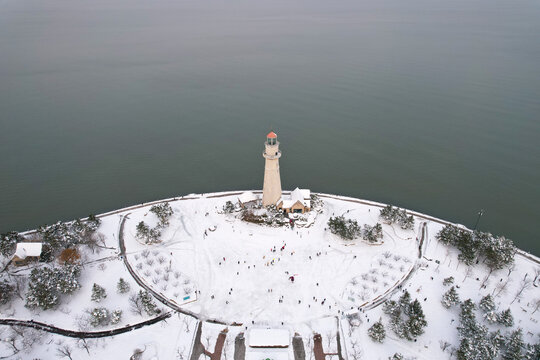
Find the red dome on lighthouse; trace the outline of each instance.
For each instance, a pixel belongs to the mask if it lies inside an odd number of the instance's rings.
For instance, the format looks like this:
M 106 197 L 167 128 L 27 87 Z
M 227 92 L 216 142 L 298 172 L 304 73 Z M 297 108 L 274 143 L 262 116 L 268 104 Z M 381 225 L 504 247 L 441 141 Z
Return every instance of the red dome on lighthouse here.
M 272 131 L 273 132 L 268 133 L 267 138 L 277 138 L 277 134 Z

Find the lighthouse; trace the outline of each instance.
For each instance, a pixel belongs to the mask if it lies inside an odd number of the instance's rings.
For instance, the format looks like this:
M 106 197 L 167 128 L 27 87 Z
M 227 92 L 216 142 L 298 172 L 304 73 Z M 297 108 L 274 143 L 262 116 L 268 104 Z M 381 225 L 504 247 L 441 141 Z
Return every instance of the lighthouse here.
M 279 166 L 279 159 L 281 156 L 281 152 L 279 149 L 279 143 L 277 140 L 277 136 L 274 132 L 270 132 L 267 136 L 265 144 L 265 150 L 262 155 L 265 159 L 265 168 L 263 188 L 263 196 L 262 200 L 263 206 L 275 205 L 281 197 L 282 193 Z

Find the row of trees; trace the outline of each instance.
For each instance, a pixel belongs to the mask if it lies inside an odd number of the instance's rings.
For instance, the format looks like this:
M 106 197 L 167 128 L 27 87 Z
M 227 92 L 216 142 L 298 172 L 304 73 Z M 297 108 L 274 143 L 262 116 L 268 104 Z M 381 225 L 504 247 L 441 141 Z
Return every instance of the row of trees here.
M 398 223 L 401 228 L 409 230 L 414 228 L 415 221 L 412 215 L 409 216 L 404 209 L 395 208 L 391 205 L 387 205 L 387 206 L 381 209 L 379 217 L 387 224 Z
M 160 242 L 161 235 L 161 231 L 169 225 L 169 220 L 173 213 L 172 208 L 168 202 L 154 205 L 150 208 L 150 212 L 154 213 L 158 219 L 158 224 L 154 228 L 150 228 L 144 221 L 139 222 L 136 227 L 136 236 L 147 244 L 152 244 Z
M 401 338 L 405 338 L 409 340 L 412 340 L 424 333 L 424 328 L 428 325 L 420 303 L 417 299 L 413 300 L 407 290 L 397 301 L 391 300 L 385 302 L 383 306 L 383 312 L 390 316 L 390 328 Z
M 347 240 L 351 240 L 360 237 L 370 242 L 376 242 L 383 237 L 382 225 L 378 223 L 376 225 L 372 226 L 365 224 L 363 228 L 359 226 L 356 220 L 347 219 L 343 216 L 338 216 L 336 217 L 331 217 L 328 222 L 328 227 L 331 232 Z
M 512 241 L 504 237 L 495 237 L 491 234 L 478 231 L 473 232 L 453 225 L 446 225 L 436 236 L 438 240 L 447 245 L 455 246 L 461 253 L 457 257 L 467 265 L 472 265 L 477 258 L 484 257 L 487 265 L 492 271 L 501 269 L 513 263 L 516 249 Z

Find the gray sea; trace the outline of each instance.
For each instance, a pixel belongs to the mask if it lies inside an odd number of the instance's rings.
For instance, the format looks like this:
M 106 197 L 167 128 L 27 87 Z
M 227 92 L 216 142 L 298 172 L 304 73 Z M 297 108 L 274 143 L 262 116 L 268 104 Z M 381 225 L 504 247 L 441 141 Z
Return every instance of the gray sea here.
M 486 210 L 477 227 L 513 239 L 520 247 L 539 255 L 540 183 L 540 3 L 536 0 L 297 0 L 190 0 L 0 0 L 0 232 L 30 229 L 46 223 L 98 213 L 146 201 L 196 192 L 262 188 L 264 160 L 262 154 L 264 137 L 271 129 L 278 133 L 283 155 L 280 159 L 283 188 L 306 187 L 318 192 L 334 193 L 395 204 L 473 227 L 480 209 Z

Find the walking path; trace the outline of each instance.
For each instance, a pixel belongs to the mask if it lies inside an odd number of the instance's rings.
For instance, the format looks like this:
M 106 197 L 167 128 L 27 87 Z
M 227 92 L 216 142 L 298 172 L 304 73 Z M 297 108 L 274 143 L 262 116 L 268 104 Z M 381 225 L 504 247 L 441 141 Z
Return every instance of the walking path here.
M 120 328 L 109 330 L 93 332 L 76 331 L 58 328 L 47 324 L 31 320 L 27 321 L 23 320 L 5 319 L 0 319 L 0 325 L 19 326 L 23 326 L 58 334 L 69 337 L 78 338 L 98 338 L 107 337 L 124 333 L 150 325 L 157 323 L 171 317 L 172 313 L 171 312 L 167 312 L 155 318 L 139 323 Z

